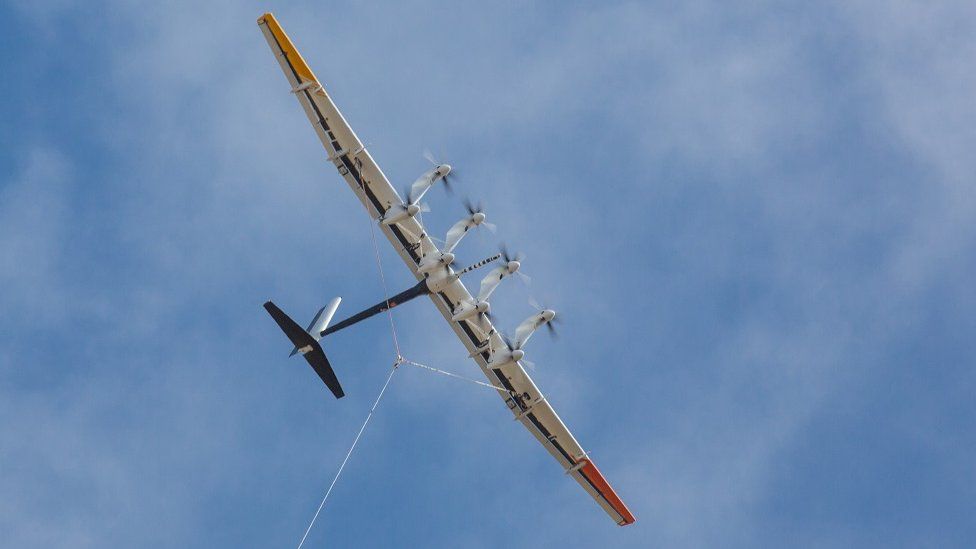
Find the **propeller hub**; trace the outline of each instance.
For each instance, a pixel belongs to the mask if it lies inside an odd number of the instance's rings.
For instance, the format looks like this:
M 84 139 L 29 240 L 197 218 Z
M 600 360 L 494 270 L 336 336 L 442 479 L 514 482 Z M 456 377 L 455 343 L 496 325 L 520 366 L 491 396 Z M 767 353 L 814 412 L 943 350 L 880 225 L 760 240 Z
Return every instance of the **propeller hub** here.
M 441 257 L 441 262 L 444 264 L 449 264 L 453 262 L 456 256 L 452 253 L 444 253 Z
M 490 305 L 487 301 L 481 301 L 475 306 L 476 310 L 480 313 L 489 313 L 491 308 Z
M 479 225 L 486 220 L 486 215 L 482 212 L 477 212 L 473 214 L 471 219 L 474 224 L 475 225 Z
M 507 268 L 510 274 L 513 274 L 519 270 L 520 266 L 520 262 L 515 260 L 512 260 L 508 262 Z
M 556 316 L 556 312 L 555 311 L 550 309 L 545 309 L 547 310 L 542 311 L 541 315 L 546 322 L 552 321 L 555 317 Z
M 441 177 L 447 176 L 450 172 L 451 172 L 452 168 L 449 164 L 442 164 L 437 167 L 437 170 Z
M 524 356 L 524 351 L 520 349 L 517 349 L 512 351 L 511 356 L 513 361 L 517 361 L 521 360 Z
M 421 209 L 419 205 L 415 204 L 411 204 L 407 206 L 406 210 L 408 215 L 412 217 L 419 213 Z

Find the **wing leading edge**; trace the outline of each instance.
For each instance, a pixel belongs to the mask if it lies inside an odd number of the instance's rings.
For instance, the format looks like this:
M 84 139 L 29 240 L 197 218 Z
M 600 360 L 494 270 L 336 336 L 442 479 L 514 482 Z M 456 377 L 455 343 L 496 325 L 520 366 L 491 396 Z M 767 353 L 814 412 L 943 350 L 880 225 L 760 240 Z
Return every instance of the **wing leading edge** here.
M 584 451 L 532 380 L 521 364 L 517 362 L 497 367 L 489 367 L 487 349 L 489 342 L 483 334 L 490 333 L 492 347 L 499 348 L 505 345 L 497 331 L 473 321 L 452 322 L 453 309 L 461 303 L 470 301 L 472 296 L 459 278 L 430 297 L 488 379 L 507 390 L 498 392 L 514 415 L 560 464 L 620 526 L 635 522 L 635 518 Z M 272 14 L 267 13 L 258 18 L 258 23 L 301 105 L 332 162 L 374 220 L 379 220 L 388 209 L 401 205 L 402 200 L 347 122 Z M 408 218 L 393 225 L 378 225 L 416 278 L 420 280 L 425 277 L 417 268 L 422 257 L 440 251 L 415 218 Z

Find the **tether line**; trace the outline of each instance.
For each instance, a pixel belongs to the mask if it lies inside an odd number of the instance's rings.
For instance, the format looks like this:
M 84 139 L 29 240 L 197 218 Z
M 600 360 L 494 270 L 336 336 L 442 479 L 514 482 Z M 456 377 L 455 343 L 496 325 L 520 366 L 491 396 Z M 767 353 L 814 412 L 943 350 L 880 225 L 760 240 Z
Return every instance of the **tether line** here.
M 301 540 L 297 549 L 301 549 L 307 538 L 311 529 L 329 497 L 353 451 L 358 443 L 365 429 L 374 413 L 401 361 L 399 358 L 394 364 L 387 379 L 382 388 L 346 455 L 332 481 L 326 493 L 322 499 Z
M 389 301 L 389 293 L 385 278 L 380 255 L 376 241 L 375 234 L 375 223 L 370 215 L 370 233 L 378 270 L 381 278 L 387 308 L 387 312 L 391 328 L 392 337 L 397 357 L 401 356 L 395 325 Z
M 511 393 L 508 389 L 485 382 L 462 376 L 457 374 L 405 359 L 403 359 L 402 362 L 437 373 L 465 381 L 500 391 Z

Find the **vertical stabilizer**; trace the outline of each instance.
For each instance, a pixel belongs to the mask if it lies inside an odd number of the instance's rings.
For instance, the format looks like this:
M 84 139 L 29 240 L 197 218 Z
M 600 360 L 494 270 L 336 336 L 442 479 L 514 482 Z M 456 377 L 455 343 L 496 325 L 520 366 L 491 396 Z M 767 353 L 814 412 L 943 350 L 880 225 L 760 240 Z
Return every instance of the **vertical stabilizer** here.
M 341 297 L 336 297 L 327 305 L 321 308 L 316 314 L 305 331 L 317 341 L 321 339 L 321 333 L 327 328 L 337 309 L 341 301 Z M 298 347 L 295 347 L 290 354 L 289 357 L 293 356 L 298 353 Z

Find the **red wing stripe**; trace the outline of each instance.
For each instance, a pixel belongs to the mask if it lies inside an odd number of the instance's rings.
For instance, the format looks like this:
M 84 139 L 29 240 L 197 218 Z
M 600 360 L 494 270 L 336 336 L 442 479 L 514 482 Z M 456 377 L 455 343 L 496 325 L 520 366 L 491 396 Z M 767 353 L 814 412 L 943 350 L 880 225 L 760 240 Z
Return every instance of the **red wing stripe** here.
M 595 465 L 590 459 L 583 458 L 585 465 L 579 470 L 606 500 L 610 505 L 624 519 L 618 524 L 622 526 L 632 524 L 636 520 L 634 516 L 611 487 Z

